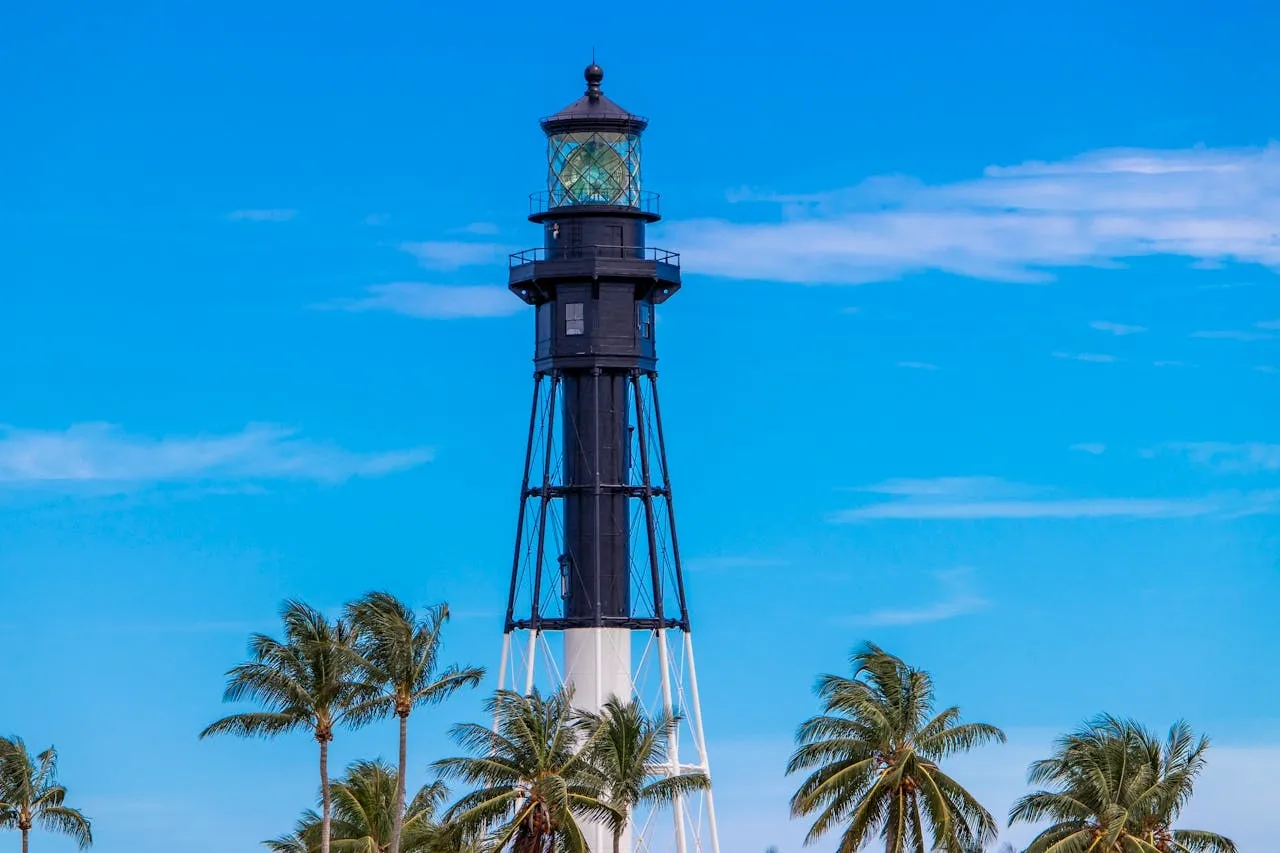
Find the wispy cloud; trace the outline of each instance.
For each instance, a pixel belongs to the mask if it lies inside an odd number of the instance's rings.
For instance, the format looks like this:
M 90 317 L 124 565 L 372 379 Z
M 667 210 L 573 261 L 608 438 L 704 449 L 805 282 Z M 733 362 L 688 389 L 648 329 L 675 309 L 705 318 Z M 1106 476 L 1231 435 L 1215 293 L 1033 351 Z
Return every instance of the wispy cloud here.
M 1051 354 L 1056 358 L 1095 363 L 1111 363 L 1119 361 L 1118 357 L 1109 354 L 1091 353 L 1075 353 L 1058 351 Z
M 896 363 L 898 367 L 903 368 L 934 371 L 940 369 L 937 365 L 929 362 L 909 361 L 900 361 Z
M 399 249 L 413 255 L 423 267 L 449 271 L 468 266 L 494 264 L 505 260 L 510 250 L 506 245 L 490 242 L 451 241 L 424 241 L 401 243 Z
M 1258 365 L 1253 368 L 1255 371 L 1267 374 L 1280 374 L 1280 368 L 1269 365 Z
M 853 283 L 891 279 L 922 270 L 939 270 L 970 277 L 1023 282 L 1047 280 L 1053 268 L 1110 265 L 1129 257 L 1176 254 L 1200 261 L 1245 261 L 1280 268 L 1280 249 L 1275 223 L 1280 220 L 1280 145 L 1263 148 L 1166 150 L 1118 149 L 1089 152 L 1068 160 L 988 167 L 980 178 L 935 186 L 904 176 L 877 176 L 849 189 L 812 195 L 792 195 L 747 191 L 731 200 L 765 205 L 768 209 L 752 221 L 697 220 L 673 223 L 666 229 L 671 240 L 698 271 L 726 277 L 812 283 Z
M 1280 319 L 1260 322 L 1254 324 L 1257 328 L 1269 330 L 1280 330 Z
M 1220 339 L 1248 342 L 1272 339 L 1272 335 L 1262 332 L 1257 332 L 1246 330 L 1205 330 L 1193 332 L 1189 337 L 1204 339 Z
M 228 215 L 228 219 L 235 221 L 270 222 L 288 222 L 297 216 L 298 211 L 293 209 L 243 209 L 234 211 Z
M 452 229 L 452 233 L 461 233 L 477 235 L 494 235 L 499 233 L 500 229 L 496 223 L 480 221 L 471 223 L 460 228 Z
M 336 482 L 355 477 L 379 476 L 423 465 L 433 457 L 429 448 L 362 453 L 302 438 L 293 430 L 275 425 L 251 424 L 237 434 L 151 437 L 130 434 L 115 426 L 101 423 L 83 423 L 58 432 L 0 427 L 0 487 L 73 488 L 79 486 L 129 487 L 167 482 L 262 480 L 303 480 Z
M 883 609 L 845 619 L 849 624 L 863 626 L 905 626 L 939 622 L 980 611 L 990 606 L 990 602 L 971 591 L 971 569 L 960 568 L 934 574 L 938 589 L 944 596 L 939 600 L 917 607 Z
M 383 213 L 375 213 L 365 216 L 364 223 L 369 226 L 376 227 L 384 225 L 390 220 L 390 215 Z
M 1158 360 L 1153 362 L 1153 366 L 1158 367 L 1182 367 L 1186 366 L 1184 362 L 1173 360 Z
M 1146 327 L 1135 325 L 1129 325 L 1106 321 L 1094 321 L 1089 324 L 1093 329 L 1110 333 L 1117 336 L 1124 336 L 1142 333 L 1148 331 Z
M 1161 446 L 1163 450 L 1184 455 L 1193 463 L 1210 467 L 1225 473 L 1254 473 L 1280 471 L 1280 444 L 1259 442 L 1170 442 Z
M 1069 449 L 1074 451 L 1078 451 L 1094 455 L 1100 455 L 1106 452 L 1106 444 L 1093 442 L 1091 443 L 1079 443 L 1071 445 Z
M 833 513 L 831 520 L 837 524 L 879 519 L 924 519 L 928 520 L 1001 519 L 1159 518 L 1180 518 L 1215 515 L 1234 517 L 1280 511 L 1280 489 L 1185 498 L 1144 498 L 1122 497 L 1061 498 L 1046 489 L 1006 482 L 998 478 L 977 477 L 973 478 L 942 478 L 935 480 L 892 480 L 860 490 L 892 498 Z
M 330 309 L 354 312 L 387 311 L 418 318 L 445 319 L 502 317 L 517 314 L 526 306 L 505 288 L 493 286 L 457 286 L 402 282 L 367 287 L 365 297 L 335 299 L 315 307 L 322 309 Z

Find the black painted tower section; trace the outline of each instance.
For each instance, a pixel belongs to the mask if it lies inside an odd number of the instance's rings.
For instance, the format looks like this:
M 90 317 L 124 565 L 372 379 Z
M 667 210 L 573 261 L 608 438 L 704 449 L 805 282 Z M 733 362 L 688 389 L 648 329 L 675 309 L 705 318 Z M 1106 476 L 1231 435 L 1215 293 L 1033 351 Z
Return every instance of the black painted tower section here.
M 593 63 L 586 71 L 587 91 L 577 102 L 541 122 L 549 144 L 549 191 L 532 197 L 530 220 L 543 226 L 543 247 L 512 255 L 509 285 L 513 293 L 536 308 L 535 383 L 549 383 L 560 434 L 562 471 L 553 496 L 562 499 L 563 552 L 545 574 L 562 584 L 563 614 L 556 628 L 622 626 L 632 619 L 631 582 L 631 510 L 644 485 L 631 482 L 633 465 L 631 457 L 641 376 L 652 382 L 656 365 L 654 308 L 681 287 L 678 255 L 646 246 L 646 225 L 659 219 L 657 196 L 640 190 L 639 138 L 648 123 L 604 97 L 599 85 L 604 74 Z M 508 630 L 516 624 L 508 607 Z M 549 490 L 544 478 L 542 500 Z

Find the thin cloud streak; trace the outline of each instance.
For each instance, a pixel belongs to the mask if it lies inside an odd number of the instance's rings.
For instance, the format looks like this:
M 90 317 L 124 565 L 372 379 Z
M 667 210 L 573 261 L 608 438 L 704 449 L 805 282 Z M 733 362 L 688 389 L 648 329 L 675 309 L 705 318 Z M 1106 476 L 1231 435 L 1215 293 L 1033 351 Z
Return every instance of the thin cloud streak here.
M 852 188 L 811 195 L 740 192 L 729 200 L 766 206 L 768 213 L 751 221 L 693 220 L 669 224 L 665 234 L 701 273 L 739 279 L 848 284 L 889 280 L 931 269 L 973 278 L 1018 282 L 1050 281 L 1053 269 L 1084 266 L 1111 267 L 1127 258 L 1176 254 L 1202 263 L 1249 262 L 1280 269 L 1280 244 L 1275 223 L 1280 220 L 1280 145 L 1265 148 L 1173 150 L 1114 149 L 1091 152 L 1063 161 L 988 168 L 979 178 L 935 186 L 904 176 L 875 176 Z
M 1089 324 L 1091 328 L 1101 331 L 1108 332 L 1116 336 L 1124 336 L 1143 333 L 1149 330 L 1145 327 L 1136 325 L 1129 325 L 1105 321 L 1094 321 Z
M 929 362 L 907 361 L 899 361 L 896 366 L 901 368 L 922 370 L 935 371 L 940 369 L 937 365 Z
M 1074 353 L 1059 351 L 1052 353 L 1055 358 L 1080 361 L 1092 363 L 1113 363 L 1119 361 L 1117 357 L 1109 354 L 1089 353 Z
M 1161 447 L 1168 451 L 1185 455 L 1192 463 L 1212 468 L 1224 473 L 1243 473 L 1247 474 L 1280 471 L 1280 444 L 1257 442 L 1168 442 Z
M 1086 443 L 1078 443 L 1070 446 L 1069 450 L 1084 452 L 1093 455 L 1100 455 L 1106 452 L 1106 444 L 1095 442 L 1088 442 Z
M 284 480 L 339 482 L 356 477 L 374 477 L 414 468 L 432 460 L 433 450 L 427 448 L 361 453 L 299 437 L 295 430 L 268 424 L 251 424 L 237 434 L 151 437 L 128 434 L 115 425 L 85 422 L 61 431 L 26 430 L 9 427 L 0 428 L 0 487 L 30 487 L 64 490 L 86 487 L 125 488 L 169 482 Z
M 1280 511 L 1280 489 L 1182 498 L 1155 498 L 1111 497 L 1065 498 L 1047 496 L 1047 490 L 1005 482 L 997 478 L 973 478 L 940 478 L 936 480 L 899 480 L 868 487 L 862 491 L 889 496 L 890 499 L 836 512 L 828 518 L 832 523 L 851 523 L 872 520 L 963 520 L 1125 518 L 1161 519 L 1211 516 L 1233 518 Z
M 850 617 L 846 622 L 851 625 L 873 627 L 909 626 L 940 622 L 981 611 L 991 606 L 989 601 L 971 591 L 971 572 L 967 567 L 935 574 L 938 584 L 947 595 L 944 599 L 918 607 L 895 609 L 882 609 L 858 616 Z
M 299 212 L 294 209 L 241 209 L 228 214 L 228 219 L 234 221 L 267 222 L 286 222 L 295 218 Z
M 464 267 L 493 264 L 505 261 L 511 248 L 502 244 L 491 242 L 449 241 L 402 242 L 399 248 L 415 257 L 421 266 L 432 269 L 451 271 Z
M 1205 330 L 1193 332 L 1189 337 L 1203 339 L 1210 339 L 1233 340 L 1243 342 L 1250 342 L 1273 339 L 1272 335 L 1266 333 L 1243 330 Z
M 505 288 L 493 286 L 458 286 L 405 282 L 368 286 L 365 297 L 336 299 L 314 307 L 323 310 L 339 310 L 351 312 L 386 311 L 417 318 L 432 319 L 487 318 L 512 316 L 527 307 Z

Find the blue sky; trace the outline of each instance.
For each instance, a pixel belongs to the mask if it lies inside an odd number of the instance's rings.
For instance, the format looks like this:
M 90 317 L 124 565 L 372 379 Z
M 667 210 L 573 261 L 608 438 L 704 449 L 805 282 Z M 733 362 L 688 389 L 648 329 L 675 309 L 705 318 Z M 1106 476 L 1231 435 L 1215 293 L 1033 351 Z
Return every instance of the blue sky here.
M 1134 715 L 1160 729 L 1182 715 L 1220 744 L 1189 818 L 1261 852 L 1280 829 L 1260 769 L 1280 756 L 1280 691 L 1274 678 L 1280 495 L 1280 146 L 1279 12 L 1263 2 L 907 4 L 492 6 L 226 2 L 204 6 L 127 1 L 105 6 L 50 2 L 10 12 L 0 42 L 6 97 L 0 144 L 0 640 L 5 648 L 0 730 L 59 747 L 72 796 L 95 818 L 99 851 L 244 850 L 287 829 L 314 792 L 311 743 L 196 742 L 196 732 L 221 712 L 222 676 L 288 595 L 331 609 L 371 587 L 453 606 L 449 655 L 495 667 L 531 376 L 532 317 L 503 290 L 505 256 L 540 239 L 523 217 L 545 155 L 536 119 L 575 99 L 594 44 L 611 98 L 651 118 L 644 168 L 668 215 L 650 242 L 684 252 L 685 289 L 659 312 L 663 399 L 726 850 L 798 850 L 799 828 L 787 824 L 781 766 L 816 673 L 842 669 L 849 649 L 869 637 L 934 672 L 944 699 L 1010 731 L 1012 741 L 957 768 L 1001 815 L 1053 734 L 1100 710 Z M 478 695 L 423 714 L 413 733 L 414 774 L 444 752 L 446 724 L 476 714 Z M 390 728 L 340 738 L 336 760 L 393 752 Z

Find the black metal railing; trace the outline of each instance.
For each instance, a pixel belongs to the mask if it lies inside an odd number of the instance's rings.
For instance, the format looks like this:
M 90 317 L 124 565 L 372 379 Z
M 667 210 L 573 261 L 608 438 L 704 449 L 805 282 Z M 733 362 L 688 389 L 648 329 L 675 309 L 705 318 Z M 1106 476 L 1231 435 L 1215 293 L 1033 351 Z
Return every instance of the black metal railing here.
M 679 253 L 655 247 L 645 247 L 606 245 L 584 245 L 577 246 L 548 248 L 542 247 L 528 249 L 509 255 L 509 266 L 513 268 L 531 263 L 550 261 L 565 261 L 587 259 L 613 259 L 651 261 L 680 268 L 680 257 Z
M 607 206 L 620 208 L 625 211 L 642 213 L 647 215 L 660 216 L 660 194 L 650 191 L 633 191 L 625 192 L 615 201 L 576 200 L 566 192 L 551 193 L 545 190 L 531 193 L 529 197 L 529 215 L 536 215 L 563 208 Z

